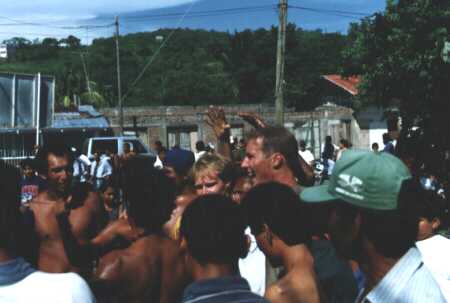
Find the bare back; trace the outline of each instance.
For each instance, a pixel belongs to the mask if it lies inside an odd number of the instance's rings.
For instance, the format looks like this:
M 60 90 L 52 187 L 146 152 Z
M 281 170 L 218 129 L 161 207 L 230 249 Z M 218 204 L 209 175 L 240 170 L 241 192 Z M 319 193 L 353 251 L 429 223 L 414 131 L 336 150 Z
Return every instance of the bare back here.
M 138 240 L 126 249 L 113 251 L 104 256 L 101 260 L 96 275 L 97 281 L 104 282 L 113 291 L 119 289 L 120 293 L 115 293 L 113 298 L 114 302 L 128 302 L 132 303 L 149 302 L 159 302 L 164 303 L 175 302 L 179 302 L 181 298 L 183 289 L 187 284 L 187 278 L 178 246 L 175 242 L 159 235 L 149 235 Z
M 38 268 L 43 271 L 47 272 L 58 273 L 72 271 L 78 272 L 81 270 L 71 265 L 66 254 L 63 243 L 61 234 L 56 217 L 64 208 L 65 200 L 54 198 L 46 191 L 41 193 L 30 203 L 30 207 L 34 214 L 35 222 L 35 230 L 38 236 L 40 243 L 38 262 Z M 85 244 L 96 234 L 99 229 L 99 218 L 103 215 L 104 209 L 96 193 L 89 192 L 85 200 L 77 207 L 70 211 L 69 220 L 73 234 L 80 244 Z

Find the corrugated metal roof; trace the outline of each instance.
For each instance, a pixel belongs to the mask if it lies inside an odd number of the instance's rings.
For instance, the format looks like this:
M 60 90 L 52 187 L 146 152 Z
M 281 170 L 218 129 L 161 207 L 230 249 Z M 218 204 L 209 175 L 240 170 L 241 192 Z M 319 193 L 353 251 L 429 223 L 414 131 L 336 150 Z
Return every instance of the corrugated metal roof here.
M 95 110 L 95 108 L 91 105 L 79 105 L 78 110 L 80 112 L 86 113 L 90 115 L 92 117 L 98 117 L 102 116 L 102 114 Z
M 93 109 L 87 109 L 96 112 L 90 117 L 82 117 L 79 112 L 59 113 L 55 113 L 52 128 L 108 128 L 109 124 L 105 117 L 104 117 Z
M 340 75 L 332 74 L 334 75 L 323 75 L 322 77 L 327 80 L 340 87 L 348 92 L 353 95 L 357 95 L 358 93 L 358 89 L 357 87 L 361 80 L 361 76 L 354 76 L 345 78 Z

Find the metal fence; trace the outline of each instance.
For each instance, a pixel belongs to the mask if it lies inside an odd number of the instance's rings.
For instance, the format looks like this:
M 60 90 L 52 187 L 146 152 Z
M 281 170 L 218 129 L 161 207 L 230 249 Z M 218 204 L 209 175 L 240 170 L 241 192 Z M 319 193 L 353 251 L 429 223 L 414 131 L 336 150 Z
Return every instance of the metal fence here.
M 22 133 L 10 132 L 8 133 L 0 133 L 0 159 L 14 165 L 19 165 L 22 160 L 29 157 L 33 157 L 34 135 L 33 133 Z

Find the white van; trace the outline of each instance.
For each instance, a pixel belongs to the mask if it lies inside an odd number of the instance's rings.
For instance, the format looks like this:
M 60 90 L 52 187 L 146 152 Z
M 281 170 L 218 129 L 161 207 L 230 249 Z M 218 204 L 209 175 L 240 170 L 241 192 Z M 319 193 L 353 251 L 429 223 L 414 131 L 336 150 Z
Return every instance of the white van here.
M 100 151 L 104 152 L 108 151 L 120 155 L 124 154 L 123 147 L 125 143 L 130 144 L 130 149 L 138 155 L 152 157 L 150 158 L 156 159 L 156 154 L 149 149 L 141 140 L 140 138 L 134 137 L 94 137 L 86 139 L 83 145 L 83 152 L 88 158 L 92 159 L 95 151 Z

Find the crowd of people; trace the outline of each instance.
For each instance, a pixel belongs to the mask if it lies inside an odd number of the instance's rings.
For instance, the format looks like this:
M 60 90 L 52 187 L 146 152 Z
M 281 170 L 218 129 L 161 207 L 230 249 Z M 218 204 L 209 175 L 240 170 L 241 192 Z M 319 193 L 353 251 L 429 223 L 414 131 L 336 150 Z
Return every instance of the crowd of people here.
M 218 139 L 214 149 L 200 141 L 196 145 L 196 154 L 176 146 L 167 151 L 159 141 L 155 142 L 156 160 L 138 155 L 124 146 L 125 155 L 112 155 L 106 151 L 97 151 L 93 159 L 86 159 L 60 142 L 49 143 L 40 148 L 34 160 L 22 162 L 22 172 L 0 161 L 0 302 L 276 302 L 445 302 L 450 300 L 449 264 L 450 244 L 447 238 L 449 220 L 448 198 L 415 174 L 401 157 L 386 152 L 353 150 L 348 141 L 342 140 L 336 149 L 327 136 L 322 156 L 329 174 L 328 180 L 319 185 L 314 172 L 314 157 L 302 140 L 298 141 L 287 129 L 268 125 L 254 113 L 240 113 L 241 117 L 255 128 L 242 140 L 230 140 L 230 127 L 222 109 L 212 107 L 208 113 L 208 122 Z

